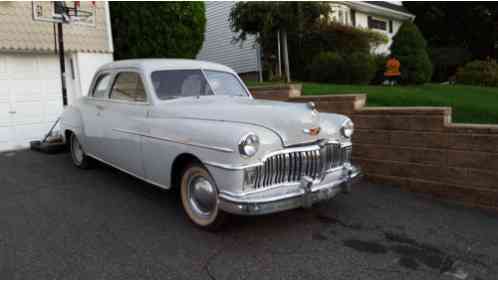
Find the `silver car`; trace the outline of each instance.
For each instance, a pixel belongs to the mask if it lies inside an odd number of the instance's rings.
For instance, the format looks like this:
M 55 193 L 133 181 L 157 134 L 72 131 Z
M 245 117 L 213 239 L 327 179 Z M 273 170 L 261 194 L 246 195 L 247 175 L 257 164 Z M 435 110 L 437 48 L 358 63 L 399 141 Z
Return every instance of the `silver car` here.
M 220 226 L 228 213 L 240 215 L 260 215 L 311 205 L 316 202 L 329 199 L 341 191 L 349 191 L 351 182 L 361 174 L 351 163 L 353 124 L 349 118 L 342 115 L 317 112 L 313 103 L 288 103 L 254 99 L 242 81 L 232 69 L 222 65 L 194 60 L 146 59 L 118 61 L 102 66 L 95 75 L 88 95 L 78 100 L 66 109 L 61 118 L 61 129 L 70 148 L 74 165 L 86 169 L 94 158 L 154 185 L 167 189 L 179 189 L 184 210 L 193 223 L 204 228 L 213 229 Z

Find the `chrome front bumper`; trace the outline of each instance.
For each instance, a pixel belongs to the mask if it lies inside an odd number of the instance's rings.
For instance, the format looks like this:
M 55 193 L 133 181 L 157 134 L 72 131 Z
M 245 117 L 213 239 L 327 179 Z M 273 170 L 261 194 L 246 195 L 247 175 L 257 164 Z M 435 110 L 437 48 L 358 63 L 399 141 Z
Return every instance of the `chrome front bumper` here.
M 240 195 L 225 193 L 220 193 L 220 203 L 219 207 L 226 212 L 239 215 L 260 215 L 274 213 L 301 207 L 309 207 L 315 203 L 329 199 L 333 197 L 340 192 L 349 192 L 352 184 L 361 179 L 361 171 L 356 167 L 350 165 L 346 165 L 328 173 L 321 180 L 313 180 L 309 177 L 305 177 L 298 183 L 278 186 L 270 189 L 248 194 Z

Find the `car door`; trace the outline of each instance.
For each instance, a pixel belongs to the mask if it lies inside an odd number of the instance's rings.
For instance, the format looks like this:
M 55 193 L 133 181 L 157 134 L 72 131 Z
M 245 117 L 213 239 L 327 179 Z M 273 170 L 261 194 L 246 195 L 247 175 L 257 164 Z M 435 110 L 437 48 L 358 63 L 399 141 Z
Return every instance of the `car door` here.
M 112 77 L 112 74 L 108 72 L 103 72 L 97 74 L 88 96 L 88 97 L 82 100 L 80 104 L 82 117 L 84 126 L 84 135 L 81 140 L 83 147 L 88 154 L 101 158 L 103 157 L 104 147 L 104 143 L 103 136 L 104 138 L 103 116 L 103 112 L 108 99 L 110 86 Z
M 109 99 L 105 107 L 104 114 L 104 132 L 105 146 L 104 159 L 119 168 L 141 177 L 144 177 L 144 170 L 142 156 L 142 135 L 146 133 L 145 122 L 149 108 L 149 104 L 147 95 L 141 75 L 138 71 L 130 70 L 124 70 L 116 73 L 110 92 Z

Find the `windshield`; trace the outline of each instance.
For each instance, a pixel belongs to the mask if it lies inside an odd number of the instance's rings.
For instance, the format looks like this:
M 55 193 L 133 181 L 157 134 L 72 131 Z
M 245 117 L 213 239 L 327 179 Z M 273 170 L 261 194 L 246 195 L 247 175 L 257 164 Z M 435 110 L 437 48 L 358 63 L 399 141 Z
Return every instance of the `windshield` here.
M 183 97 L 196 96 L 213 95 L 247 96 L 247 92 L 235 75 L 226 72 L 214 71 L 204 71 L 204 73 L 200 70 L 165 70 L 163 71 L 156 71 L 151 74 L 151 78 L 157 97 L 162 100 Z M 206 77 L 209 81 L 209 84 L 206 79 Z

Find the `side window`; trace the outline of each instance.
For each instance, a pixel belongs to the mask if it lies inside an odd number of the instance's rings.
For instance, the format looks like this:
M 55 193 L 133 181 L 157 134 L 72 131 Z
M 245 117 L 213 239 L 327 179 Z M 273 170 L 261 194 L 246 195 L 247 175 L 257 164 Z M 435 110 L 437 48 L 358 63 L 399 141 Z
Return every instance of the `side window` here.
M 114 100 L 119 100 L 137 102 L 146 102 L 146 95 L 143 83 L 141 78 L 139 74 L 134 72 L 120 72 L 117 76 L 113 85 L 111 93 L 110 98 Z
M 102 74 L 97 78 L 92 94 L 93 97 L 98 98 L 105 98 L 106 96 L 106 91 L 108 88 L 109 83 L 110 81 L 110 77 L 112 77 L 108 74 Z

